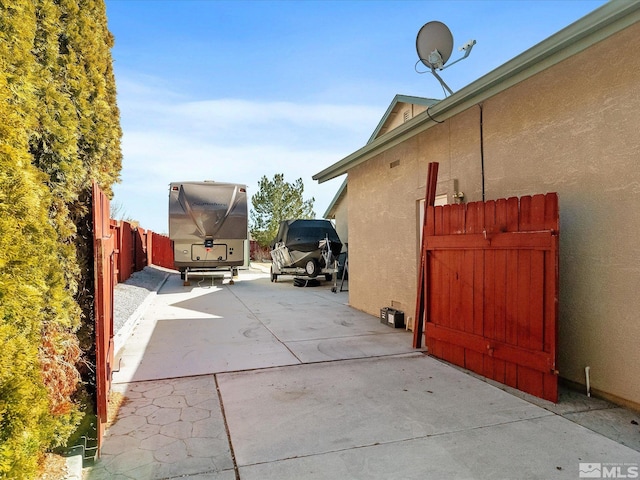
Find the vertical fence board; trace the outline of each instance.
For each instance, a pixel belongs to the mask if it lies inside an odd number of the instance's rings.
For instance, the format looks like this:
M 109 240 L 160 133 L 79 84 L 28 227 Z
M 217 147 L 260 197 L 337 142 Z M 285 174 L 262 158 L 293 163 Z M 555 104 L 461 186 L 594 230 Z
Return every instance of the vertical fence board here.
M 519 227 L 518 231 L 529 231 L 533 230 L 532 225 L 532 218 L 531 220 L 532 211 L 531 207 L 532 203 L 532 196 L 525 196 L 520 199 Z
M 530 289 L 528 298 L 529 308 L 529 323 L 530 327 L 529 348 L 533 350 L 543 351 L 544 347 L 544 328 L 545 324 L 544 307 L 545 298 L 544 285 L 545 278 L 544 263 L 544 253 L 539 251 L 531 251 L 531 262 Z
M 518 307 L 518 252 L 514 250 L 508 250 L 506 253 L 506 281 L 504 286 L 505 290 L 505 339 L 506 343 L 513 345 L 517 345 L 517 329 Z
M 475 308 L 474 301 L 474 284 L 475 274 L 474 269 L 476 265 L 475 258 L 476 252 L 471 250 L 461 251 L 461 262 L 460 286 L 461 296 L 461 317 L 459 320 L 459 324 L 465 332 L 474 333 Z
M 539 194 L 532 197 L 531 206 L 531 219 L 530 230 L 534 231 L 537 230 L 545 230 L 545 218 L 546 196 Z
M 506 232 L 516 232 L 521 230 L 520 224 L 521 220 L 519 213 L 519 203 L 517 197 L 511 197 L 505 201 L 506 203 L 505 207 L 506 211 Z
M 531 252 L 528 250 L 518 252 L 517 269 L 517 306 L 515 323 L 516 333 L 516 344 L 524 348 L 530 348 L 531 327 L 530 306 L 531 280 Z
M 484 299 L 486 295 L 485 290 L 487 286 L 484 281 L 485 261 L 485 251 L 475 251 L 473 257 L 474 266 L 473 267 L 473 276 L 471 290 L 473 298 L 473 314 L 472 333 L 482 336 L 484 332 L 485 317 L 484 314 Z

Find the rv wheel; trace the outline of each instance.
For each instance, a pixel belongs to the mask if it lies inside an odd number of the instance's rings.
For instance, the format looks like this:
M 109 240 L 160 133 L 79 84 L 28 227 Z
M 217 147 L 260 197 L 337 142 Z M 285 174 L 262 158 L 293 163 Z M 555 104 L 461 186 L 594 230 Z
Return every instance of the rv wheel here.
M 318 274 L 319 270 L 319 266 L 316 260 L 312 259 L 307 262 L 305 266 L 305 270 L 308 276 L 312 278 L 315 278 Z
M 277 277 L 278 275 L 273 272 L 273 267 L 271 267 L 271 282 L 275 282 L 277 281 Z

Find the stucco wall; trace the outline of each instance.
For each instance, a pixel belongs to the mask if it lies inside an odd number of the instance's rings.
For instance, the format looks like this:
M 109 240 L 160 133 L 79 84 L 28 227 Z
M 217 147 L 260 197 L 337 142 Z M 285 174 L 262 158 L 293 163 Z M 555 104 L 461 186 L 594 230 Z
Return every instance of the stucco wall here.
M 470 110 L 449 121 L 424 132 L 349 171 L 349 192 L 347 196 L 349 232 L 349 267 L 353 280 L 350 284 L 350 305 L 377 316 L 385 305 L 404 310 L 406 320 L 414 316 L 419 235 L 419 201 L 424 198 L 426 180 L 429 162 L 439 162 L 438 194 L 453 194 L 454 179 L 459 190 L 465 193 L 481 192 L 479 152 L 479 130 L 478 126 L 479 110 Z
M 486 200 L 554 191 L 559 192 L 561 224 L 559 369 L 562 377 L 584 384 L 584 366 L 591 366 L 591 388 L 640 407 L 640 240 L 640 59 L 630 47 L 640 35 L 640 25 L 635 25 L 597 45 L 485 101 L 482 107 Z M 348 199 L 350 247 L 350 304 L 376 316 L 380 308 L 394 303 L 409 316 L 414 316 L 417 255 L 417 200 L 423 196 L 428 162 L 439 161 L 438 193 L 450 193 L 454 187 L 465 193 L 465 201 L 481 200 L 480 109 L 477 105 L 350 170 Z
M 591 383 L 594 388 L 640 403 L 640 212 L 640 59 L 629 48 L 640 36 L 640 25 L 636 25 L 609 41 L 603 42 L 489 101 L 484 104 L 486 188 L 489 198 L 558 191 L 560 202 L 561 232 L 559 369 L 563 377 L 584 384 L 584 366 L 591 366 Z M 593 58 L 607 59 L 604 63 L 594 63 Z

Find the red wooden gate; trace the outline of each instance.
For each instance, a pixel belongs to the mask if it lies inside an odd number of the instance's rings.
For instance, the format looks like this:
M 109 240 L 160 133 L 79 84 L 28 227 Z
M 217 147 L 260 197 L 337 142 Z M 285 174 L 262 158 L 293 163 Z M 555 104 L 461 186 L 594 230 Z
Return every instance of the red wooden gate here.
M 559 218 L 557 193 L 548 194 L 440 207 L 427 206 L 423 245 L 425 258 L 423 275 L 426 282 L 424 313 L 424 332 L 428 352 L 432 355 L 533 395 L 557 402 L 556 349 L 557 345 L 558 260 Z
M 115 237 L 111 233 L 110 210 L 109 199 L 94 182 L 92 189 L 94 240 L 94 270 L 95 292 L 95 326 L 96 346 L 97 418 L 98 454 L 99 454 L 108 414 L 108 398 L 110 389 L 112 365 L 114 360 L 113 323 L 113 291 L 115 268 L 114 264 L 115 246 Z

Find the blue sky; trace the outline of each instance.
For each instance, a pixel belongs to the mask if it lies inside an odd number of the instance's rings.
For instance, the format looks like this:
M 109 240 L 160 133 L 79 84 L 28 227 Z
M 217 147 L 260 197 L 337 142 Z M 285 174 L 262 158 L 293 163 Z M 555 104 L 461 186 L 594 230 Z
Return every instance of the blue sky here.
M 260 177 L 283 173 L 287 182 L 303 179 L 306 198 L 314 197 L 317 217 L 322 216 L 342 182 L 342 177 L 320 185 L 310 177 L 363 146 L 396 94 L 443 98 L 443 90 L 433 76 L 416 73 L 416 35 L 424 24 L 435 19 L 448 25 L 454 37 L 454 48 L 449 64 L 461 56 L 458 48 L 473 38 L 477 42 L 468 58 L 439 73 L 454 92 L 474 81 L 604 4 L 605 0 L 473 1 L 312 1 L 106 0 L 108 25 L 116 40 L 112 51 L 123 134 L 123 167 L 120 184 L 114 185 L 116 217 L 138 220 L 143 228 L 166 234 L 169 182 L 211 180 L 247 184 L 249 196 L 256 194 Z

